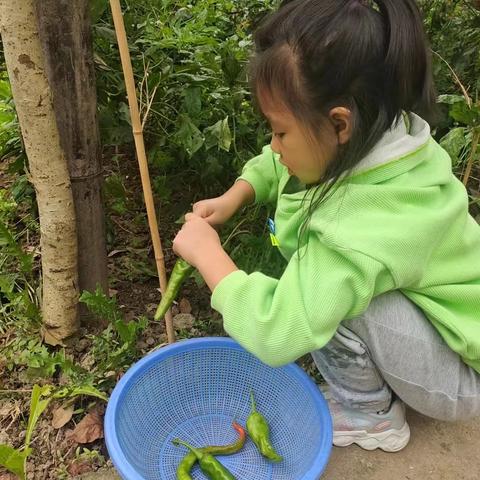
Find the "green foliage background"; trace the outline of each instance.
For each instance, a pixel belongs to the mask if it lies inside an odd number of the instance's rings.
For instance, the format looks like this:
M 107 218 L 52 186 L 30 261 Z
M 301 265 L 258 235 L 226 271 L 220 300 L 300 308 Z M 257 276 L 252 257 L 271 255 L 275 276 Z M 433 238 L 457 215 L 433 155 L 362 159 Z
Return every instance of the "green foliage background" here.
M 150 162 L 155 174 L 159 175 L 155 186 L 160 194 L 165 183 L 161 176 L 171 174 L 198 184 L 205 194 L 211 194 L 227 186 L 246 160 L 257 153 L 263 144 L 268 141 L 267 131 L 253 110 L 246 82 L 246 66 L 251 49 L 251 32 L 255 24 L 276 2 L 269 0 L 205 0 L 194 2 L 182 0 L 124 2 L 124 15 L 136 79 L 141 90 L 139 94 L 144 114 L 148 102 L 153 98 L 145 128 Z M 110 14 L 103 0 L 94 1 L 94 27 L 98 85 L 99 117 L 104 145 L 132 142 L 122 73 Z

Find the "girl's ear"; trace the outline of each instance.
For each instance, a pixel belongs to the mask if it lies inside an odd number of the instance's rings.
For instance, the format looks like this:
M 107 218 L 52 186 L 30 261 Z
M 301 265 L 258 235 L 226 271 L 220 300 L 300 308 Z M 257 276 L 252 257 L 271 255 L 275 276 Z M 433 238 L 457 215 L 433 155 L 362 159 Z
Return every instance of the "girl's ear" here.
M 352 135 L 352 131 L 353 127 L 352 122 L 352 112 L 345 107 L 336 107 L 331 109 L 329 113 L 329 118 L 332 123 L 334 128 L 337 135 L 338 143 L 342 145 L 347 143 L 350 139 Z

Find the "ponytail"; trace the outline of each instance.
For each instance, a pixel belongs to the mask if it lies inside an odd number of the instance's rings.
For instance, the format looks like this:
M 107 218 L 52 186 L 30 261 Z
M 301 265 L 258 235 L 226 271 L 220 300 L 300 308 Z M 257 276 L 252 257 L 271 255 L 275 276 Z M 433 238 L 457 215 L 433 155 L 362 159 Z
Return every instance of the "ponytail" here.
M 416 112 L 422 116 L 429 117 L 434 108 L 436 101 L 436 95 L 431 78 L 431 60 L 425 36 L 420 12 L 414 0 L 375 0 L 386 24 L 386 54 L 384 66 L 387 82 L 395 88 L 392 94 L 396 95 L 403 110 Z

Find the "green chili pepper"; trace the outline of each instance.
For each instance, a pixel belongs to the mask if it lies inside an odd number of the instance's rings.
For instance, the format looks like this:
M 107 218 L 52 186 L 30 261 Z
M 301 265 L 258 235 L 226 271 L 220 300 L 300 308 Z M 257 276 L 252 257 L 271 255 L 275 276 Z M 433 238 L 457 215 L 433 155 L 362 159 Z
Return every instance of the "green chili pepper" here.
M 204 453 L 208 453 L 214 455 L 229 455 L 237 452 L 244 446 L 246 438 L 246 433 L 242 426 L 234 421 L 232 424 L 239 434 L 238 439 L 233 443 L 220 446 L 207 446 L 199 449 Z M 181 461 L 177 468 L 176 475 L 177 480 L 192 480 L 190 472 L 197 459 L 194 453 L 190 452 Z
M 168 282 L 167 287 L 155 314 L 154 319 L 156 321 L 160 320 L 165 314 L 172 304 L 175 299 L 182 284 L 191 274 L 194 270 L 194 268 L 184 260 L 180 258 L 175 264 Z
M 187 443 L 178 439 L 173 440 L 174 445 L 183 445 L 189 449 L 196 457 L 199 463 L 201 469 L 204 474 L 207 475 L 210 480 L 235 480 L 235 478 L 228 469 L 227 469 L 212 455 L 208 453 L 204 453 L 201 449 L 193 447 Z M 177 477 L 178 480 L 186 480 L 190 477 Z
M 250 436 L 260 452 L 264 457 L 272 461 L 278 462 L 284 458 L 277 454 L 270 442 L 270 432 L 268 424 L 264 416 L 256 410 L 256 406 L 253 394 L 253 391 L 250 392 L 251 402 L 251 412 L 246 423 L 247 429 Z

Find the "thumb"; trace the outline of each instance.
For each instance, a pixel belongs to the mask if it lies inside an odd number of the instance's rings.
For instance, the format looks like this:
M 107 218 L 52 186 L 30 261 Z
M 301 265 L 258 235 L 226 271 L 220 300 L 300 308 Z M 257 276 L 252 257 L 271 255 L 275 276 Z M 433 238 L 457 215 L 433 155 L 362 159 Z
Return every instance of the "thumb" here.
M 200 217 L 205 218 L 209 216 L 212 213 L 205 202 L 198 202 L 193 205 L 192 210 L 194 214 Z

